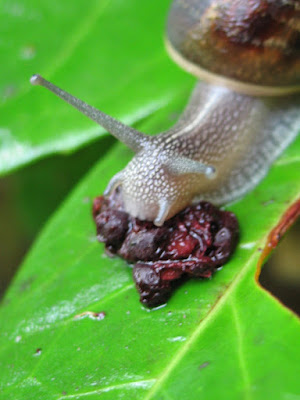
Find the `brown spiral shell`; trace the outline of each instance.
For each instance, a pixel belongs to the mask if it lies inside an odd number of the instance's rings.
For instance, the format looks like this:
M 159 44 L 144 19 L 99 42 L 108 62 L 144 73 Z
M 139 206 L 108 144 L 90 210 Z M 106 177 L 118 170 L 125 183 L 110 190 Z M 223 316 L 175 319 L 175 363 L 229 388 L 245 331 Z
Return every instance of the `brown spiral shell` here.
M 265 94 L 258 87 L 266 88 L 266 94 L 283 94 L 300 90 L 300 0 L 175 0 L 170 11 L 167 28 L 167 45 L 172 56 L 185 68 L 196 75 L 210 81 L 229 81 L 235 86 L 242 82 L 242 88 L 254 87 L 254 94 Z

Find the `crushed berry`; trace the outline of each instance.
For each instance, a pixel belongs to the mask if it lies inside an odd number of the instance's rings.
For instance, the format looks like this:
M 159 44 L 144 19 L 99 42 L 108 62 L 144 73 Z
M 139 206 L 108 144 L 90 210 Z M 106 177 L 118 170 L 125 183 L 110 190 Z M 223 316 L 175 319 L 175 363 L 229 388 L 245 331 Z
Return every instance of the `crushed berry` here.
M 105 243 L 106 249 L 110 255 L 117 254 L 129 262 L 135 264 L 133 270 L 133 277 L 140 295 L 141 302 L 150 307 L 161 305 L 167 301 L 175 287 L 183 280 L 189 277 L 204 278 L 210 278 L 215 270 L 225 264 L 233 252 L 238 242 L 239 230 L 237 219 L 233 213 L 221 210 L 206 201 L 188 207 L 164 223 L 163 227 L 156 227 L 152 222 L 140 220 L 132 217 L 124 211 L 121 195 L 121 189 L 116 189 L 110 197 L 99 196 L 94 200 L 93 209 L 93 215 L 97 229 L 97 237 L 99 241 Z

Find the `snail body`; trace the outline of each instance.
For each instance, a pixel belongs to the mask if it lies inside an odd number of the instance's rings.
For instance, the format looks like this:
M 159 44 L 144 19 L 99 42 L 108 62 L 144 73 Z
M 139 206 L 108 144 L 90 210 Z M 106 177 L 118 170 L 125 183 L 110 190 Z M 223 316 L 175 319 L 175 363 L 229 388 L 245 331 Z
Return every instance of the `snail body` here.
M 214 76 L 218 76 L 217 85 L 203 82 L 198 83 L 185 110 L 176 125 L 169 130 L 153 137 L 148 136 L 113 119 L 60 89 L 36 74 L 31 79 L 32 84 L 39 84 L 46 87 L 101 125 L 133 150 L 136 154 L 126 167 L 112 178 L 105 193 L 109 194 L 118 186 L 122 186 L 122 194 L 125 210 L 134 217 L 152 221 L 158 226 L 194 201 L 207 200 L 217 205 L 233 201 L 252 189 L 266 174 L 271 164 L 282 151 L 296 136 L 300 127 L 300 97 L 290 94 L 299 89 L 299 51 L 293 62 L 296 71 L 292 73 L 282 60 L 280 61 L 291 75 L 283 85 L 272 86 L 268 79 L 265 92 L 257 73 L 247 74 L 239 89 L 240 74 L 245 75 L 243 71 L 233 76 L 234 68 L 230 67 L 228 76 L 219 76 L 217 71 L 205 71 L 206 66 L 195 67 L 194 61 L 197 57 L 186 58 L 182 50 L 194 46 L 189 39 L 179 39 L 182 29 L 190 25 L 186 32 L 195 32 L 195 23 L 191 24 L 189 18 L 199 15 L 192 10 L 201 3 L 199 16 L 208 14 L 210 25 L 217 19 L 218 12 L 227 15 L 221 5 L 220 1 L 175 0 L 169 16 L 167 46 L 173 57 L 178 61 L 183 60 L 183 66 L 200 76 L 204 73 L 210 82 Z M 289 26 L 290 34 L 285 36 L 294 43 L 295 37 L 299 39 L 293 25 Z M 250 51 L 253 52 L 253 43 L 258 43 L 250 23 L 251 37 Z M 231 10 L 232 3 L 244 3 L 240 0 L 228 1 L 224 0 L 225 6 Z M 203 44 L 201 38 L 193 33 L 193 38 Z M 208 22 L 203 22 L 200 17 L 201 25 L 207 29 Z M 207 60 L 203 50 L 200 59 Z M 178 25 L 178 12 L 183 23 Z M 276 94 L 285 96 L 275 97 L 267 97 Z M 287 20 L 292 18 L 287 10 Z M 277 3 L 269 0 L 268 4 Z M 204 43 L 205 52 L 208 46 Z M 254 75 L 254 83 L 250 78 Z M 295 85 L 291 84 L 293 78 Z

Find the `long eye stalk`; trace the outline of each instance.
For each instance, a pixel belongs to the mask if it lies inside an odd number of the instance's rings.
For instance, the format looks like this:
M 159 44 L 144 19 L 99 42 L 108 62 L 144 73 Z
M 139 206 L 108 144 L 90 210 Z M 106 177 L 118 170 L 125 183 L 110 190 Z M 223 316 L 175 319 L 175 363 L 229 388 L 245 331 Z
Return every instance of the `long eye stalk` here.
M 30 80 L 31 84 L 43 86 L 48 89 L 59 97 L 67 102 L 91 119 L 100 125 L 134 151 L 136 152 L 142 149 L 145 142 L 149 141 L 149 137 L 115 119 L 75 97 L 46 80 L 38 74 L 32 76 Z

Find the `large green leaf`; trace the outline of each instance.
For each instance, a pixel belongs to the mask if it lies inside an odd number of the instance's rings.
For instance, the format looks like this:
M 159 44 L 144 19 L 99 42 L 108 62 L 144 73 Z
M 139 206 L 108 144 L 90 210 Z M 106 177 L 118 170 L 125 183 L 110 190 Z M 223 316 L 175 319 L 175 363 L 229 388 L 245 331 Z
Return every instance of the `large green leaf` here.
M 151 2 L 143 2 L 139 0 L 77 0 L 70 3 L 57 0 L 29 0 L 21 2 L 4 0 L 0 6 L 0 53 L 1 63 L 0 86 L 0 175 L 48 154 L 73 150 L 98 137 L 104 133 L 102 129 L 42 88 L 32 87 L 29 83 L 30 76 L 34 73 L 40 73 L 57 84 L 93 105 L 128 123 L 133 124 L 166 105 L 174 95 L 184 92 L 192 84 L 193 79 L 179 69 L 168 57 L 163 46 L 163 34 L 166 15 L 170 0 Z
M 83 181 L 48 224 L 30 253 L 5 298 L 0 311 L 1 336 L 0 355 L 0 399 L 27 399 L 31 398 L 56 399 L 103 399 L 213 399 L 295 399 L 299 390 L 299 324 L 296 316 L 258 286 L 254 278 L 256 266 L 270 229 L 277 224 L 282 214 L 299 196 L 300 141 L 299 137 L 275 164 L 266 178 L 252 193 L 228 208 L 237 214 L 241 227 L 241 241 L 231 261 L 209 281 L 192 280 L 180 287 L 165 307 L 151 311 L 141 306 L 132 280 L 131 269 L 120 258 L 109 258 L 103 254 L 103 247 L 95 239 L 95 229 L 91 216 L 91 199 L 102 192 L 111 175 L 121 169 L 131 156 L 120 144 L 99 163 Z M 164 128 L 172 105 L 144 123 L 141 128 L 146 131 Z M 86 311 L 105 312 L 106 316 L 101 320 L 87 317 L 76 320 L 75 316 Z

